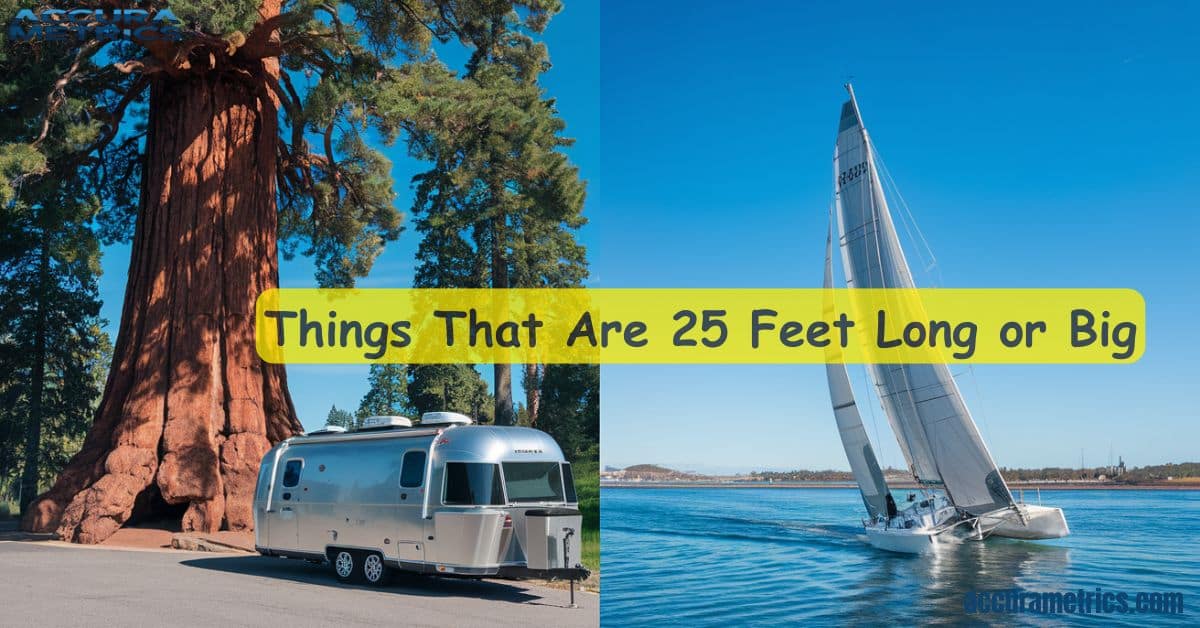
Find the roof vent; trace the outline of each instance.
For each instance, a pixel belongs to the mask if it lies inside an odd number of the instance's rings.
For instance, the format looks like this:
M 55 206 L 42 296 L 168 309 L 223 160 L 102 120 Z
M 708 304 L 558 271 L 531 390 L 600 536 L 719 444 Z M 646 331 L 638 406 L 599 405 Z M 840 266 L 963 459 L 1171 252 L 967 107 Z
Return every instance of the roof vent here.
M 362 420 L 359 431 L 396 428 L 409 428 L 413 426 L 412 420 L 402 416 L 372 416 Z
M 347 431 L 345 427 L 336 425 L 326 425 L 321 428 L 313 431 L 307 432 L 306 435 L 333 434 L 345 433 Z
M 421 425 L 425 426 L 438 425 L 446 425 L 450 426 L 457 425 L 469 425 L 474 423 L 473 419 L 460 413 L 450 412 L 425 412 L 421 418 Z

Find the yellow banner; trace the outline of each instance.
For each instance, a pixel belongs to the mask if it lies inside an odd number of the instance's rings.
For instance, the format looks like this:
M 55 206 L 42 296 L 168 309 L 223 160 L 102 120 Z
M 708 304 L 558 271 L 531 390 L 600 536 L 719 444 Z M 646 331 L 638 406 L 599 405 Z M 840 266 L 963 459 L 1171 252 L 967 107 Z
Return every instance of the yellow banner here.
M 261 358 L 271 363 L 644 363 L 902 363 L 1133 363 L 1142 356 L 1146 340 L 1144 300 L 1136 290 L 1125 289 L 630 289 L 272 289 L 259 296 L 256 309 L 256 345 Z

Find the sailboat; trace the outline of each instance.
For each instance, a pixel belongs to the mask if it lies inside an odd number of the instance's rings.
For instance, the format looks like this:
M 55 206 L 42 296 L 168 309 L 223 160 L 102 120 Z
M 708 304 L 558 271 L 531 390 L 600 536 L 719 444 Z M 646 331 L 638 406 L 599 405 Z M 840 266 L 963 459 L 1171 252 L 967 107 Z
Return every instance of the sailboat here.
M 828 356 L 826 368 L 832 406 L 843 445 L 868 514 L 863 523 L 868 543 L 881 549 L 907 553 L 933 552 L 949 544 L 995 536 L 1034 540 L 1066 537 L 1070 533 L 1062 509 L 1016 502 L 988 450 L 946 364 L 868 364 L 867 370 L 906 462 L 919 488 L 898 506 L 883 475 L 862 421 L 845 365 L 837 354 Z M 842 108 L 833 163 L 837 233 L 846 283 L 849 288 L 916 288 L 885 197 L 874 148 L 862 120 L 852 86 L 846 85 L 849 97 Z M 833 219 L 831 215 L 826 251 L 824 286 L 833 287 Z

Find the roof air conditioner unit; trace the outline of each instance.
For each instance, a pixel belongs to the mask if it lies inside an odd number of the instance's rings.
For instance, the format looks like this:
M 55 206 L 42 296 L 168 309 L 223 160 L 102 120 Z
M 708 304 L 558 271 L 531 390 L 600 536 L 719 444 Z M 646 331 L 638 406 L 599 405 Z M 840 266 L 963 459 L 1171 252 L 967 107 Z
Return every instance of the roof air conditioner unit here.
M 359 431 L 379 429 L 404 428 L 409 428 L 413 426 L 412 420 L 402 416 L 372 416 L 362 420 Z
M 321 428 L 313 431 L 307 432 L 306 435 L 333 434 L 345 433 L 347 431 L 345 427 L 334 425 L 326 425 Z
M 474 423 L 473 419 L 460 413 L 450 412 L 425 412 L 421 418 L 421 426 L 443 426 L 470 425 Z

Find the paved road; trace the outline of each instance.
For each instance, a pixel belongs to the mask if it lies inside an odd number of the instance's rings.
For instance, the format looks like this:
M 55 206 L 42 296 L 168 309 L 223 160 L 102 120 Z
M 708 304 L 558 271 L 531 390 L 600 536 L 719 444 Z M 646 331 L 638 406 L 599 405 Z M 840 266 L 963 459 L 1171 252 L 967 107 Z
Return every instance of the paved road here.
M 39 626 L 365 626 L 394 625 L 419 626 L 598 626 L 599 598 L 594 594 L 576 592 L 577 609 L 568 609 L 568 591 L 504 581 L 479 581 L 402 576 L 383 589 L 339 585 L 327 567 L 284 559 L 171 551 L 130 551 L 26 542 L 0 542 L 0 625 Z

